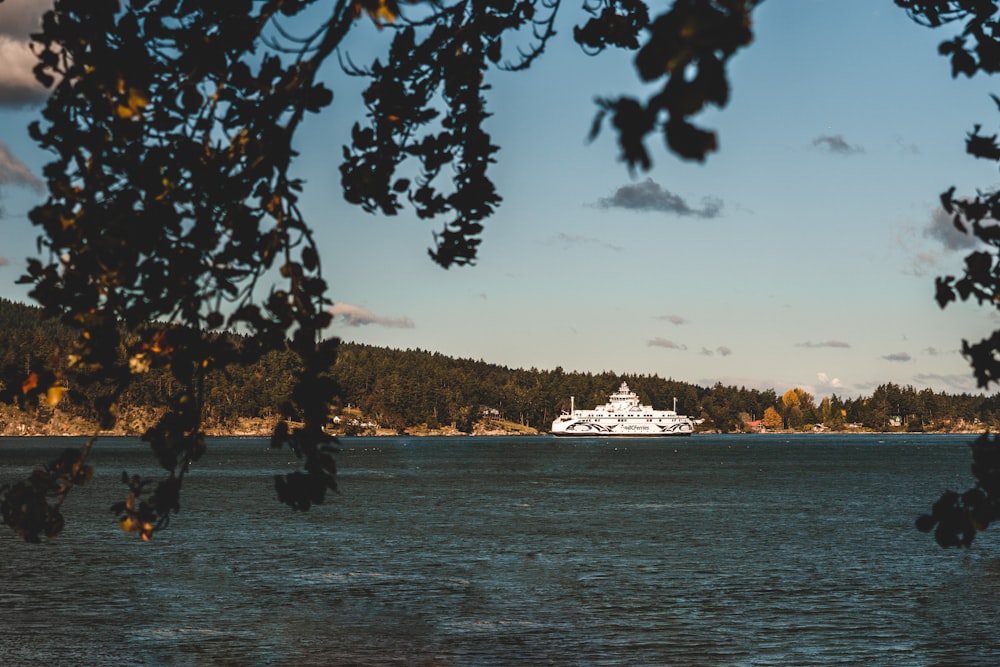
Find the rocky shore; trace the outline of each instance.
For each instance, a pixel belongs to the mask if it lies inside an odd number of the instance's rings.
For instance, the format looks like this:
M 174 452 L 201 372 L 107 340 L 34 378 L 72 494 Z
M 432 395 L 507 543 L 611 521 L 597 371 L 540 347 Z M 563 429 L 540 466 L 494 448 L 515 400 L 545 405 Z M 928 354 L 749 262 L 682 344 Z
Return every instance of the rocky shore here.
M 0 437 L 49 437 L 72 436 L 85 437 L 93 435 L 139 437 L 160 418 L 159 412 L 151 410 L 131 410 L 120 416 L 115 428 L 110 430 L 101 430 L 95 421 L 53 410 L 24 411 L 0 404 Z M 401 433 L 397 430 L 375 426 L 352 434 L 362 436 L 491 436 L 536 435 L 541 433 L 536 429 L 513 422 L 495 419 L 477 422 L 470 433 L 462 431 L 452 426 L 433 428 L 423 425 L 408 427 Z M 209 421 L 204 425 L 205 434 L 211 437 L 270 437 L 278 421 L 276 418 L 241 418 L 232 422 L 220 423 Z M 335 435 L 347 435 L 346 430 L 333 430 Z

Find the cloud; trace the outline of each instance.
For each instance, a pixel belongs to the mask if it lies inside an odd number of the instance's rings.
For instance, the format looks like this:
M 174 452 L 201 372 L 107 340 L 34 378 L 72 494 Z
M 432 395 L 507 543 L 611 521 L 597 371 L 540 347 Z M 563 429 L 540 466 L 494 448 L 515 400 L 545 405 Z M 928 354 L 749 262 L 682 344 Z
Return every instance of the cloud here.
M 916 155 L 922 154 L 920 148 L 917 144 L 907 143 L 902 137 L 898 136 L 894 138 L 899 151 L 907 154 Z
M 903 271 L 904 274 L 916 277 L 925 277 L 933 269 L 937 266 L 939 258 L 936 254 L 928 252 L 919 252 L 914 254 L 911 260 L 910 266 Z
M 721 213 L 724 203 L 718 198 L 702 198 L 702 208 L 693 208 L 681 197 L 663 188 L 648 177 L 641 183 L 624 185 L 618 188 L 612 196 L 599 199 L 594 206 L 603 209 L 619 208 L 636 211 L 669 213 L 684 217 L 694 217 L 708 219 L 718 217 Z
M 51 0 L 6 0 L 0 3 L 0 106 L 19 107 L 41 104 L 47 94 L 47 90 L 36 81 L 32 71 L 38 60 L 29 46 L 31 32 L 39 30 L 41 17 L 44 11 L 52 6 Z
M 360 326 L 372 324 L 393 328 L 414 328 L 414 324 L 409 317 L 389 318 L 378 316 L 363 308 L 349 303 L 337 303 L 329 309 L 334 318 L 343 317 L 342 322 L 348 326 Z
M 864 153 L 864 149 L 859 146 L 849 144 L 840 133 L 836 135 L 823 135 L 816 138 L 812 141 L 812 146 L 833 153 L 843 155 L 848 155 Z
M 28 40 L 31 33 L 40 30 L 41 20 L 43 13 L 52 7 L 52 0 L 4 0 L 0 5 L 0 35 L 4 35 Z
M 908 353 L 902 352 L 900 353 L 893 353 L 882 356 L 882 359 L 893 362 L 906 362 L 911 361 L 912 357 Z
M 923 237 L 938 241 L 947 249 L 956 251 L 967 250 L 982 247 L 983 243 L 972 234 L 961 231 L 955 227 L 952 216 L 939 207 L 932 212 L 931 220 L 923 230 Z
M 816 373 L 819 386 L 826 388 L 826 387 L 833 388 L 842 388 L 843 384 L 839 378 L 830 378 L 827 373 L 823 372 Z
M 690 322 L 684 318 L 680 316 L 675 314 L 670 315 L 665 315 L 657 316 L 656 319 L 667 321 L 673 324 L 678 325 L 682 325 Z
M 711 350 L 707 348 L 703 347 L 701 350 L 700 354 L 704 356 L 714 356 L 716 353 L 724 357 L 728 356 L 732 354 L 732 350 L 725 346 L 718 346 L 715 350 Z
M 835 340 L 828 340 L 830 341 L 814 342 L 809 341 L 801 343 L 797 343 L 795 347 L 814 348 L 834 348 L 847 349 L 851 347 L 849 343 Z
M 669 349 L 683 350 L 687 350 L 687 346 L 682 344 L 674 343 L 676 342 L 660 337 L 656 337 L 647 342 L 647 346 L 661 347 Z
M 579 235 L 572 235 L 564 233 L 558 233 L 554 239 L 554 241 L 561 244 L 567 249 L 574 246 L 585 245 L 594 245 L 617 252 L 621 252 L 624 248 L 596 238 Z
M 965 393 L 974 393 L 978 391 L 983 391 L 977 385 L 975 380 L 971 374 L 916 374 L 913 379 L 920 383 L 930 385 L 942 385 L 948 387 L 952 390 Z
M 39 192 L 44 191 L 44 183 L 32 173 L 26 165 L 13 155 L 4 143 L 0 141 L 0 186 L 13 185 L 29 187 Z
M 909 256 L 909 264 L 903 270 L 903 274 L 921 277 L 947 270 L 951 271 L 954 260 L 953 253 L 986 248 L 986 245 L 971 233 L 965 233 L 955 225 L 951 216 L 940 207 L 936 207 L 930 213 L 926 222 L 900 227 L 897 231 L 897 243 L 901 250 Z

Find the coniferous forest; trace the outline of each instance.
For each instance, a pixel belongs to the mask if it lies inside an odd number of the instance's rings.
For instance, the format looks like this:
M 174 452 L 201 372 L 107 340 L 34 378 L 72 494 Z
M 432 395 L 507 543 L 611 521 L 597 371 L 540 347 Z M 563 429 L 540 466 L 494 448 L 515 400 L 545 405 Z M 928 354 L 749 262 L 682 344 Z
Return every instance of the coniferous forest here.
M 931 432 L 996 429 L 1000 426 L 1000 395 L 950 394 L 887 383 L 876 388 L 869 396 L 816 398 L 800 388 L 783 393 L 717 384 L 708 388 L 654 375 L 623 375 L 610 371 L 594 374 L 552 369 L 513 369 L 481 360 L 459 359 L 423 350 L 397 350 L 345 342 L 340 345 L 335 376 L 339 384 L 339 423 L 330 426 L 340 434 L 411 433 L 544 433 L 560 410 L 569 409 L 570 395 L 582 409 L 606 402 L 607 396 L 624 379 L 645 403 L 660 409 L 671 408 L 676 397 L 678 411 L 703 421 L 700 430 L 726 432 L 785 429 L 790 430 L 857 430 Z M 33 374 L 42 373 L 72 341 L 73 331 L 53 319 L 42 319 L 38 308 L 0 298 L 0 435 L 61 434 L 91 434 L 100 428 L 101 386 L 69 386 L 56 404 L 25 390 Z M 249 368 L 233 366 L 207 377 L 205 427 L 210 434 L 268 434 L 281 413 L 293 380 L 295 355 L 273 351 Z M 165 410 L 161 396 L 168 394 L 172 380 L 168 370 L 152 368 L 136 375 L 119 405 L 119 418 L 115 433 L 139 435 Z

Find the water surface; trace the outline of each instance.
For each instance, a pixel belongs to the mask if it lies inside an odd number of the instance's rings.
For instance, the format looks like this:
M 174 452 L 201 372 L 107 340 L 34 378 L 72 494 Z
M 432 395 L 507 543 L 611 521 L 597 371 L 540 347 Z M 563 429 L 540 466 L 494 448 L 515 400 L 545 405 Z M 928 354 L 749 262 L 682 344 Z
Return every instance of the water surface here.
M 180 515 L 148 545 L 118 531 L 108 507 L 125 496 L 120 471 L 156 473 L 146 446 L 131 440 L 102 441 L 94 451 L 97 479 L 68 499 L 66 532 L 52 544 L 28 545 L 0 534 L 0 664 L 466 665 L 994 665 L 1000 662 L 1000 533 L 986 531 L 971 552 L 943 551 L 912 525 L 946 487 L 962 491 L 970 485 L 968 436 L 764 436 L 754 435 L 657 440 L 517 438 L 345 438 L 339 455 L 341 495 L 307 513 L 293 513 L 274 501 L 271 477 L 293 463 L 287 451 L 268 451 L 264 440 L 215 440 L 186 483 Z M 62 439 L 2 439 L 0 443 L 0 480 L 15 480 L 68 442 Z

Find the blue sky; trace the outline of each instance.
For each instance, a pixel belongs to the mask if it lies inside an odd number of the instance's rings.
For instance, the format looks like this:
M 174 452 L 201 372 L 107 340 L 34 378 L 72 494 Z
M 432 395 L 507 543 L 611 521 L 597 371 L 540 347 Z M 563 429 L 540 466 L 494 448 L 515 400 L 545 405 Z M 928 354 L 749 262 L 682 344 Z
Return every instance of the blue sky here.
M 890 0 L 767 0 L 756 13 L 756 42 L 730 63 L 731 103 L 697 119 L 720 133 L 720 150 L 703 165 L 674 159 L 655 139 L 649 143 L 656 164 L 651 171 L 631 174 L 620 161 L 610 132 L 587 143 L 596 97 L 639 92 L 628 54 L 585 55 L 571 42 L 571 26 L 582 18 L 576 3 L 563 4 L 559 38 L 528 73 L 490 72 L 490 130 L 501 149 L 492 175 L 505 202 L 487 226 L 476 267 L 442 270 L 425 253 L 441 223 L 428 223 L 407 212 L 393 218 L 372 216 L 342 202 L 337 161 L 349 126 L 361 116 L 360 85 L 330 68 L 334 106 L 311 120 L 300 138 L 299 175 L 308 181 L 302 207 L 318 232 L 338 317 L 330 333 L 351 341 L 401 348 L 419 348 L 516 367 L 654 374 L 708 386 L 717 382 L 783 391 L 798 385 L 819 396 L 867 394 L 884 381 L 949 392 L 977 391 L 967 362 L 958 352 L 963 338 L 978 340 L 1000 325 L 994 313 L 967 303 L 940 310 L 933 299 L 935 275 L 958 272 L 970 247 L 938 210 L 938 194 L 954 184 L 962 194 L 997 187 L 997 166 L 965 156 L 964 136 L 978 122 L 991 132 L 998 119 L 989 78 L 955 80 L 936 46 L 952 33 L 914 25 Z M 14 284 L 38 236 L 25 216 L 41 198 L 38 177 L 47 157 L 28 139 L 25 125 L 37 115 L 37 94 L 23 75 L 21 38 L 44 1 L 5 0 L 0 12 L 0 296 L 26 300 L 24 288 Z M 357 57 L 371 49 L 370 35 L 350 48 Z

